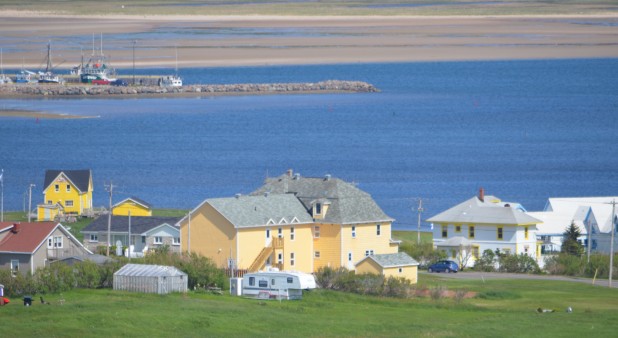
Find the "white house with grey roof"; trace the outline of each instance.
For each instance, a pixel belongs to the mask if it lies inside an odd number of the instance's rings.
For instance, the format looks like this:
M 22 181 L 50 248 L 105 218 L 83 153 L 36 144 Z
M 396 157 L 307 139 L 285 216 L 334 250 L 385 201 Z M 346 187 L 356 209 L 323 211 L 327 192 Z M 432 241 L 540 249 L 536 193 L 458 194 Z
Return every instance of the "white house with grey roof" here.
M 488 249 L 494 251 L 499 250 L 504 253 L 513 254 L 526 254 L 538 260 L 537 236 L 536 238 L 537 226 L 542 221 L 527 214 L 520 204 L 505 202 L 494 196 L 485 196 L 483 188 L 480 194 L 428 219 L 433 226 L 434 246 L 445 248 L 451 258 L 462 260 L 462 256 L 470 255 L 467 266 L 473 266 L 475 260 L 479 258 L 483 251 Z M 470 243 L 457 247 L 450 247 L 444 244 L 456 242 L 458 237 L 460 243 Z

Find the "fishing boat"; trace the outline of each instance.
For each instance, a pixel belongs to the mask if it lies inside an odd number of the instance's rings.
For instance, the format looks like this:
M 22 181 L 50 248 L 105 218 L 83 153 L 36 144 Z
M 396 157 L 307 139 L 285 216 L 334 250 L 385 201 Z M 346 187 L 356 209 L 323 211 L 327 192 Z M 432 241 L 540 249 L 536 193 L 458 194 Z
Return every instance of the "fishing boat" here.
M 3 69 L 3 56 L 2 49 L 0 49 L 0 84 L 8 84 L 12 83 L 12 81 L 10 77 L 4 74 Z
M 166 76 L 159 78 L 158 83 L 159 87 L 182 87 L 183 83 L 182 79 L 178 74 L 178 64 L 177 62 L 178 58 L 177 49 L 175 49 L 176 53 L 175 71 L 175 75 Z
M 91 57 L 84 66 L 82 56 L 82 64 L 76 68 L 75 72 L 80 76 L 80 80 L 82 83 L 103 84 L 109 84 L 117 79 L 115 77 L 116 72 L 114 68 L 110 66 L 109 58 L 104 55 L 103 51 L 102 36 L 101 37 L 101 46 L 99 55 L 95 54 L 94 43 L 94 34 L 93 36 L 93 49 Z
M 64 79 L 58 75 L 53 73 L 52 70 L 53 70 L 51 58 L 51 43 L 48 43 L 46 68 L 44 72 L 40 71 L 38 72 L 39 77 L 38 81 L 39 83 L 54 84 L 60 84 L 64 83 Z
M 32 83 L 37 82 L 35 78 L 36 73 L 29 71 L 25 69 L 22 69 L 19 74 L 16 75 L 16 79 L 15 82 L 18 83 Z

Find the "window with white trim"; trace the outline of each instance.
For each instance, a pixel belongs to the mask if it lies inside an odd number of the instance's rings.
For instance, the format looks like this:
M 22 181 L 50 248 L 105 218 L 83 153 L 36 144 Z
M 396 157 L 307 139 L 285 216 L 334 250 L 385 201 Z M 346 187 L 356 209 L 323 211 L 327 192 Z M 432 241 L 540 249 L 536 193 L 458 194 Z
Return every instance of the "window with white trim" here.
M 173 241 L 172 244 L 175 245 L 180 245 L 180 237 L 173 237 Z
M 283 238 L 282 228 L 280 226 L 278 229 L 278 238 Z
M 315 206 L 315 215 L 321 215 L 322 211 L 322 207 L 321 203 L 316 203 Z
M 370 249 L 371 250 L 366 250 L 365 252 L 365 256 L 375 255 L 374 254 L 374 250 Z
M 63 237 L 61 236 L 53 236 L 48 239 L 48 248 L 63 248 Z
M 399 269 L 398 267 L 398 272 L 401 273 L 403 273 L 403 269 L 400 267 Z
M 55 192 L 59 192 L 59 186 L 57 183 L 54 188 L 55 188 Z
M 295 229 L 296 228 L 292 227 L 290 229 L 290 240 L 294 241 L 295 237 Z
M 356 238 L 356 226 L 352 226 L 351 232 L 352 238 Z
M 352 252 L 349 252 L 348 255 L 348 261 L 351 262 L 352 262 L 352 257 L 353 259 Z
M 70 192 L 71 191 L 71 187 L 68 183 L 66 186 L 66 192 Z
M 381 226 L 382 225 L 378 224 L 376 226 L 376 235 L 379 236 L 381 235 Z
M 316 226 L 318 225 L 314 226 L 314 238 L 320 238 L 320 226 Z
M 54 238 L 50 237 L 49 236 L 47 245 L 48 249 L 54 248 L 53 247 L 53 239 Z
M 266 229 L 266 239 L 269 239 L 270 237 L 270 229 Z
M 290 252 L 290 266 L 294 266 L 295 264 L 295 255 L 293 251 L 291 254 Z
M 74 205 L 73 200 L 68 200 L 66 201 L 65 202 L 65 206 L 69 207 L 73 207 Z
M 315 251 L 314 254 L 314 258 L 319 259 L 321 254 L 320 251 Z
M 163 240 L 162 236 L 155 236 L 154 239 L 154 244 L 163 244 Z
M 98 234 L 90 234 L 90 240 L 88 241 L 93 242 L 98 242 Z
M 16 274 L 19 270 L 19 260 L 11 260 L 11 271 L 15 277 Z
M 277 258 L 277 263 L 279 264 L 283 264 L 283 253 L 278 253 Z

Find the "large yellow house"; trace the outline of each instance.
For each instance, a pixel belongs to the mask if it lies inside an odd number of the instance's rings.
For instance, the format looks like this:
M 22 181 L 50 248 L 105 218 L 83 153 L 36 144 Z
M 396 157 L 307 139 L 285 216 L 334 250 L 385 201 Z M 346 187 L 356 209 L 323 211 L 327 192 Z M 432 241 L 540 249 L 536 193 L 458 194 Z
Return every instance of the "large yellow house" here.
M 353 270 L 357 262 L 370 255 L 397 253 L 399 242 L 391 239 L 391 224 L 393 220 L 382 211 L 369 194 L 346 182 L 328 175 L 324 177 L 302 177 L 289 171 L 284 175 L 266 180 L 265 184 L 250 195 L 206 200 L 179 221 L 182 250 L 201 253 L 213 259 L 218 265 L 256 271 L 271 265 L 286 270 L 313 272 L 323 266 L 344 267 Z
M 91 170 L 47 170 L 45 174 L 45 179 L 43 187 L 44 200 L 43 204 L 39 204 L 37 208 L 38 221 L 53 220 L 55 216 L 61 213 L 67 215 L 81 215 L 86 213 L 92 209 L 92 197 L 93 187 Z
M 128 216 L 130 212 L 132 216 L 152 216 L 152 206 L 148 203 L 138 198 L 134 197 L 129 197 L 119 202 L 112 206 L 112 214 L 118 216 Z

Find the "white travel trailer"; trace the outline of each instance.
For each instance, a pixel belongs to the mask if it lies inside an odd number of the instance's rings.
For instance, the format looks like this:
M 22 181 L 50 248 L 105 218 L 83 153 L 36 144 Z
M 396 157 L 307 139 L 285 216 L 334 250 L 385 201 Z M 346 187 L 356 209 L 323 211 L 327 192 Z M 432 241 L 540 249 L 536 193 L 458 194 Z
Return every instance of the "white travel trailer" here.
M 312 289 L 316 288 L 316 284 L 314 276 L 310 274 L 299 272 L 271 270 L 245 274 L 242 281 L 242 295 L 246 297 L 261 299 L 302 299 L 302 290 Z

